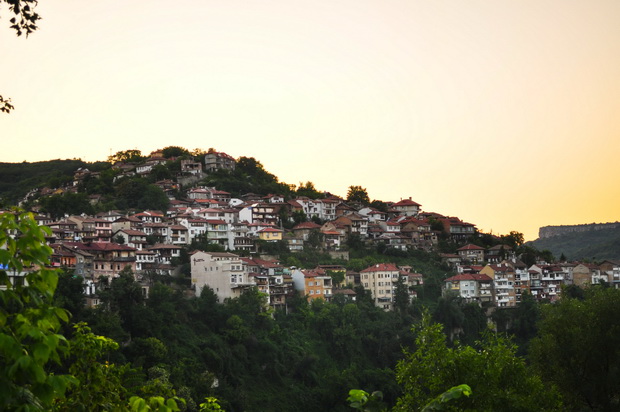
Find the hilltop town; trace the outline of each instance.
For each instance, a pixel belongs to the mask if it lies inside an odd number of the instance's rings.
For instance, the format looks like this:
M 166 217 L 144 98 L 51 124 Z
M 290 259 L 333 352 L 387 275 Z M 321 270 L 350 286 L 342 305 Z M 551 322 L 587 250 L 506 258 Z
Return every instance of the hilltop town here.
M 480 233 L 475 225 L 454 217 L 423 210 L 422 205 L 409 197 L 394 201 L 371 201 L 363 186 L 351 186 L 346 199 L 316 190 L 311 182 L 294 187 L 281 183 L 252 158 L 236 158 L 214 149 L 192 153 L 177 147 L 169 147 L 143 157 L 139 151 L 124 151 L 110 157 L 110 168 L 96 172 L 80 166 L 62 186 L 33 188 L 19 203 L 35 212 L 38 223 L 52 229 L 47 243 L 53 248 L 52 266 L 68 268 L 85 279 L 89 305 L 97 306 L 99 290 L 107 285 L 107 280 L 129 272 L 142 284 L 145 296 L 155 277 L 177 279 L 189 294 L 199 296 L 205 287 L 212 289 L 220 300 L 237 297 L 253 287 L 264 293 L 273 309 L 286 309 L 288 300 L 297 294 L 313 299 L 332 300 L 337 294 L 354 301 L 358 293 L 368 293 L 378 307 L 392 311 L 399 300 L 414 301 L 431 275 L 395 259 L 417 253 L 433 257 L 444 274 L 439 280 L 434 272 L 432 282 L 439 283 L 442 295 L 453 294 L 468 302 L 475 302 L 486 307 L 515 307 L 527 292 L 540 302 L 559 299 L 563 285 L 620 284 L 620 262 L 606 261 L 600 263 L 555 261 L 552 255 L 523 246 L 523 237 L 517 231 L 501 237 Z M 258 171 L 265 184 L 260 190 L 281 188 L 281 193 L 245 193 L 243 185 L 233 192 L 224 189 L 235 186 L 229 178 L 238 168 L 239 160 L 247 170 Z M 107 191 L 124 210 L 114 208 L 103 211 L 106 201 L 105 184 L 117 189 Z M 371 251 L 381 258 L 371 260 L 358 258 L 363 251 Z M 15 279 L 25 273 L 12 273 Z

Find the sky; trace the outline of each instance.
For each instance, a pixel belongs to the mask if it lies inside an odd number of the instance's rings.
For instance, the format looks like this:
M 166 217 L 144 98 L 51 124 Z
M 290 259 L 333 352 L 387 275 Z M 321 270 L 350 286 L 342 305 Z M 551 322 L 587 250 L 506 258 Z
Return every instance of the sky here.
M 0 115 L 0 163 L 75 158 L 96 162 L 120 150 L 139 149 L 144 154 L 168 146 L 208 149 L 212 147 L 236 157 L 254 157 L 287 184 L 312 181 L 317 188 L 345 197 L 349 185 L 365 186 L 371 199 L 394 201 L 411 197 L 426 210 L 459 217 L 485 231 L 503 235 L 514 229 L 534 241 L 541 226 L 619 221 L 620 211 L 620 2 L 616 0 L 389 0 L 225 0 L 187 0 L 180 2 L 157 0 L 45 0 L 36 9 L 42 17 L 38 30 L 25 39 L 12 32 L 6 7 L 0 9 L 0 95 L 11 98 L 15 111 Z

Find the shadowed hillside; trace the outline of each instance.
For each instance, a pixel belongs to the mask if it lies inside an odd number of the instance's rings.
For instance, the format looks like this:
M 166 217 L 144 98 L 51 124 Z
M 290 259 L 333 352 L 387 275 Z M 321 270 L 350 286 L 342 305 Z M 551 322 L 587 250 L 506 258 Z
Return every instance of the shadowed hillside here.
M 592 230 L 579 232 L 567 233 L 542 239 L 538 239 L 528 244 L 540 250 L 550 250 L 557 258 L 563 253 L 568 260 L 572 260 L 591 259 L 595 260 L 614 259 L 620 259 L 620 228 L 611 226 L 610 228 L 602 230 Z

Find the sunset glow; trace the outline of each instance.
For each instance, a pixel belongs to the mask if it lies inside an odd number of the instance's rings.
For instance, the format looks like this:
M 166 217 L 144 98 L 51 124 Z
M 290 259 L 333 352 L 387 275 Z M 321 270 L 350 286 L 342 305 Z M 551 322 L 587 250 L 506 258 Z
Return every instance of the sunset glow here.
M 26 39 L 9 30 L 8 11 L 0 8 L 0 95 L 13 98 L 14 112 L 0 115 L 1 162 L 13 162 L 76 158 L 95 162 L 117 151 L 136 148 L 145 153 L 174 144 L 188 149 L 213 147 L 230 155 L 255 157 L 283 181 L 296 184 L 310 179 L 316 187 L 345 197 L 349 185 L 365 186 L 371 198 L 394 202 L 409 196 L 427 210 L 455 216 L 493 233 L 524 232 L 527 241 L 536 239 L 539 226 L 620 221 L 620 2 L 614 0 L 460 1 L 452 0 L 332 1 L 105 1 L 52 0 L 40 2 L 38 9 L 43 18 L 37 31 Z

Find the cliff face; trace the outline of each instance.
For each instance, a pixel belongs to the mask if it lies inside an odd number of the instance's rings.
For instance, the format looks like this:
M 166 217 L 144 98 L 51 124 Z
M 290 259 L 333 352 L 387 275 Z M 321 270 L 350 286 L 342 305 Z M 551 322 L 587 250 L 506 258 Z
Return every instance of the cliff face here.
M 620 222 L 615 222 L 613 223 L 604 223 L 600 224 L 596 223 L 576 225 L 548 226 L 543 227 L 539 228 L 539 239 L 544 239 L 556 236 L 572 233 L 576 233 L 610 229 L 615 229 L 620 227 Z

